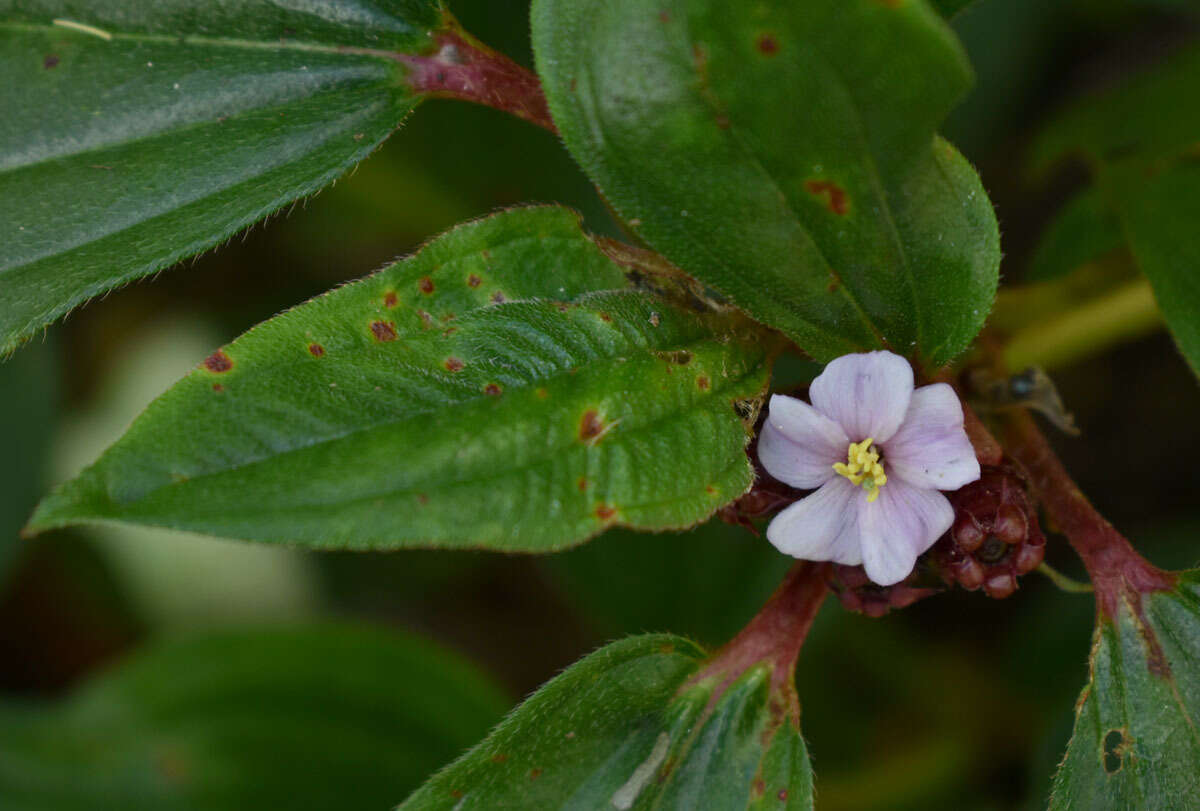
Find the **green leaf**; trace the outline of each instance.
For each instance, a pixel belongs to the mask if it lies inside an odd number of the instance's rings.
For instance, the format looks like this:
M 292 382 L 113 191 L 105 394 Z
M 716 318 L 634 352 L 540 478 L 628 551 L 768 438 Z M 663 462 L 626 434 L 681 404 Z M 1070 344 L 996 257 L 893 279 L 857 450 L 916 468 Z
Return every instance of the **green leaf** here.
M 1101 179 L 1115 204 L 1136 265 L 1149 280 L 1159 307 L 1176 342 L 1195 374 L 1200 375 L 1200 266 L 1200 160 L 1185 159 L 1157 172 L 1149 172 L 1138 162 L 1126 162 L 1106 170 Z
M 807 809 L 812 807 L 812 776 L 805 745 L 796 726 L 773 705 L 768 665 L 752 667 L 718 694 L 714 678 L 688 683 L 704 663 L 704 652 L 682 637 L 648 635 L 621 640 L 590 655 L 543 687 L 509 716 L 483 742 L 441 772 L 401 805 L 400 809 L 603 808 Z
M 946 24 L 923 3 L 882 3 L 874 0 L 756 3 L 752 12 L 735 0 L 535 0 L 532 11 L 535 54 L 553 115 L 570 151 L 633 230 L 682 269 L 720 291 L 758 320 L 781 330 L 819 360 L 883 344 L 937 366 L 964 349 L 983 324 L 998 282 L 998 232 L 992 208 L 974 170 L 951 146 L 934 138 L 934 129 L 971 82 L 966 59 Z
M 1189 798 L 1200 796 L 1200 733 L 1196 724 L 1200 719 L 1200 569 L 1182 573 L 1174 590 L 1144 594 L 1140 611 L 1128 601 L 1121 601 L 1115 619 L 1102 619 L 1095 633 L 1090 663 L 1091 678 L 1077 705 L 1075 729 L 1065 758 L 1054 781 L 1051 809 L 1172 809 L 1190 806 Z
M 396 128 L 417 102 L 396 55 L 432 48 L 431 30 L 443 22 L 437 0 L 314 0 L 300 4 L 252 0 L 216 3 L 193 0 L 132 3 L 110 0 L 81 4 L 68 0 L 0 0 L 0 74 L 6 78 L 0 113 L 0 353 L 10 351 L 37 330 L 89 298 L 146 275 L 213 246 L 288 203 L 318 190 L 367 156 Z
M 1031 260 L 1029 272 L 1025 275 L 1027 281 L 1045 281 L 1062 277 L 1084 264 L 1122 247 L 1124 242 L 1120 223 L 1105 198 L 1093 189 L 1087 189 L 1073 197 L 1051 222 L 1042 236 Z
M 1194 98 L 1200 82 L 1200 47 L 1193 46 L 1178 49 L 1162 64 L 1140 74 L 1115 87 L 1100 90 L 1080 100 L 1055 119 L 1039 137 L 1033 151 L 1033 169 L 1040 172 L 1067 155 L 1079 154 L 1095 165 L 1136 157 L 1147 161 L 1172 157 L 1193 147 L 1200 138 L 1200 106 L 1183 101 Z
M 760 335 L 734 316 L 676 308 L 666 298 L 625 288 L 625 272 L 581 232 L 575 214 L 560 208 L 519 209 L 457 228 L 406 260 L 265 322 L 215 354 L 152 405 L 97 463 L 45 500 L 29 524 L 32 531 L 81 522 L 119 520 L 253 540 L 298 543 L 315 547 L 386 548 L 425 545 L 544 551 L 570 546 L 616 523 L 643 529 L 683 528 L 698 523 L 748 488 L 753 476 L 744 450 L 747 428 L 766 383 L 768 351 Z
M 1200 141 L 1200 108 L 1179 101 L 1191 98 L 1200 84 L 1200 46 L 1180 48 L 1163 63 L 1118 86 L 1095 93 L 1072 106 L 1047 127 L 1034 149 L 1033 168 L 1040 171 L 1068 154 L 1080 154 L 1089 162 L 1105 205 L 1114 212 L 1137 267 L 1148 277 L 1169 329 L 1194 372 L 1200 375 L 1200 284 L 1194 271 L 1200 261 L 1200 241 L 1195 224 L 1200 214 L 1200 167 L 1194 146 Z
M 124 808 L 151 809 L 376 809 L 389 807 L 443 762 L 484 733 L 509 703 L 469 665 L 424 641 L 391 633 L 347 627 L 319 626 L 306 628 L 227 632 L 160 642 L 83 687 L 60 705 L 47 708 L 7 705 L 0 707 L 0 795 L 10 811 L 51 811 Z

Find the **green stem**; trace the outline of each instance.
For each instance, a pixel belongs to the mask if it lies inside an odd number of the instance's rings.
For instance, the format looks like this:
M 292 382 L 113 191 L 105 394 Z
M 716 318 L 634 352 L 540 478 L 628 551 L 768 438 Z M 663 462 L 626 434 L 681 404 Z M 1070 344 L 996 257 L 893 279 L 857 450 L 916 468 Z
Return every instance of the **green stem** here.
M 1149 282 L 1140 279 L 1050 319 L 1028 326 L 1013 333 L 1003 353 L 1007 368 L 1019 370 L 1034 366 L 1048 369 L 1069 364 L 1098 354 L 1119 343 L 1149 334 L 1162 326 L 1162 317 L 1154 298 Z
M 1065 575 L 1043 562 L 1035 570 L 1047 577 L 1062 591 L 1073 593 L 1091 593 L 1095 590 L 1091 584 L 1079 582 Z

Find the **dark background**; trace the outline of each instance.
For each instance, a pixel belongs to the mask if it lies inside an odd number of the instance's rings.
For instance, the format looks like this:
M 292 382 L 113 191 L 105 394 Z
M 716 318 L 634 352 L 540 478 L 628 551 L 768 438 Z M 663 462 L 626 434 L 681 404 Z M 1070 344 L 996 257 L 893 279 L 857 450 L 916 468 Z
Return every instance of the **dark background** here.
M 417 631 L 461 652 L 495 676 L 515 701 L 591 649 L 624 634 L 665 629 L 720 645 L 751 617 L 790 564 L 762 539 L 717 523 L 683 535 L 608 534 L 574 551 L 548 558 L 458 552 L 308 553 L 121 528 L 56 532 L 26 544 L 16 534 L 38 496 L 95 458 L 148 402 L 214 348 L 276 312 L 383 265 L 458 222 L 522 202 L 560 202 L 583 210 L 591 230 L 612 233 L 613 226 L 593 190 L 552 135 L 486 108 L 435 100 L 424 105 L 377 154 L 327 190 L 196 260 L 86 306 L 0 367 L 0 690 L 14 698 L 54 699 L 151 637 L 204 627 L 343 616 Z M 821 809 L 998 809 L 1043 807 L 1053 767 L 1064 751 L 1075 699 L 1084 682 L 1092 613 L 1090 596 L 1062 593 L 1032 574 L 1005 602 L 962 592 L 944 594 L 878 621 L 847 614 L 833 601 L 822 611 L 798 670 L 804 729 L 814 760 Z M 1087 179 L 1072 166 L 1035 186 L 1024 171 L 1030 139 L 1063 103 L 1153 62 L 1200 31 L 1183 3 L 981 0 L 954 20 L 978 73 L 977 86 L 943 130 L 977 166 L 997 208 L 1003 234 L 1005 283 L 1019 282 L 1037 239 L 1061 203 Z M 1192 460 L 1200 456 L 1200 390 L 1167 336 L 1163 332 L 1053 373 L 1083 431 L 1081 439 L 1053 438 L 1085 492 L 1157 565 L 1179 569 L 1200 563 L 1200 509 Z M 450 4 L 468 31 L 529 65 L 526 2 L 459 0 Z M 1051 537 L 1048 560 L 1078 578 L 1083 572 L 1061 539 Z

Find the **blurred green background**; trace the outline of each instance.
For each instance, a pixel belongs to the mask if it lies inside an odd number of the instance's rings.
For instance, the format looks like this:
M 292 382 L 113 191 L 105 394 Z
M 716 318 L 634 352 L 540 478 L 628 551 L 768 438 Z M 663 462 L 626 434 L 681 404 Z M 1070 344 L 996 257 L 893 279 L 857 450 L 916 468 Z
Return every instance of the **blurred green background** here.
M 790 563 L 759 537 L 716 523 L 682 535 L 608 534 L 572 552 L 545 559 L 464 552 L 305 553 L 120 526 L 66 531 L 22 543 L 16 533 L 39 496 L 95 458 L 149 401 L 218 345 L 286 307 L 381 266 L 456 223 L 522 202 L 561 202 L 581 210 L 593 232 L 617 233 L 602 203 L 552 135 L 492 110 L 441 101 L 428 103 L 372 158 L 327 190 L 195 261 L 89 304 L 0 368 L 0 684 L 9 712 L 61 699 L 133 652 L 202 631 L 338 620 L 403 631 L 436 641 L 488 674 L 503 695 L 481 710 L 482 725 L 581 655 L 620 635 L 670 630 L 716 646 L 736 632 L 770 593 Z M 1075 698 L 1084 681 L 1093 602 L 1029 575 L 1016 595 L 1004 602 L 966 593 L 943 594 L 883 620 L 864 619 L 827 604 L 802 655 L 798 680 L 821 809 L 1010 809 L 1043 807 L 1053 767 L 1064 751 Z M 1003 234 L 1005 283 L 1020 283 L 1048 221 L 1087 181 L 1082 168 L 1068 167 L 1034 185 L 1023 170 L 1031 140 L 1049 116 L 1078 95 L 1147 66 L 1200 34 L 1194 5 L 1182 2 L 979 0 L 953 21 L 978 73 L 977 87 L 944 129 L 977 166 L 997 208 Z M 1179 569 L 1200 564 L 1200 515 L 1194 476 L 1180 475 L 1178 460 L 1200 456 L 1200 390 L 1167 336 L 1162 332 L 1053 373 L 1083 437 L 1055 437 L 1068 466 L 1091 498 L 1157 565 Z M 516 0 L 459 0 L 450 4 L 467 30 L 529 65 L 527 3 Z M 1061 542 L 1052 540 L 1047 559 L 1076 578 L 1083 572 Z M 420 775 L 395 775 L 394 802 L 421 781 Z

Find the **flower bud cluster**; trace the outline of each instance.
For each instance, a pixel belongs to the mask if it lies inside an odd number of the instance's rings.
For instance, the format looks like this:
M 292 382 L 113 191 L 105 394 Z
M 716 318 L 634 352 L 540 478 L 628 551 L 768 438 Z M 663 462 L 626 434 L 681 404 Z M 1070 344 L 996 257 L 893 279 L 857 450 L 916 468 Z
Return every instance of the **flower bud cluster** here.
M 988 596 L 999 599 L 1010 596 L 1017 588 L 1017 578 L 1040 566 L 1044 556 L 1045 539 L 1037 520 L 1037 514 L 1022 477 L 1013 467 L 1002 465 L 983 467 L 981 478 L 948 496 L 955 509 L 955 520 L 951 528 L 935 545 L 929 554 L 932 562 L 946 582 L 971 590 L 982 588 Z

